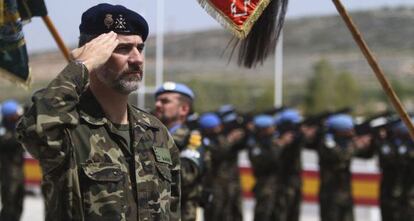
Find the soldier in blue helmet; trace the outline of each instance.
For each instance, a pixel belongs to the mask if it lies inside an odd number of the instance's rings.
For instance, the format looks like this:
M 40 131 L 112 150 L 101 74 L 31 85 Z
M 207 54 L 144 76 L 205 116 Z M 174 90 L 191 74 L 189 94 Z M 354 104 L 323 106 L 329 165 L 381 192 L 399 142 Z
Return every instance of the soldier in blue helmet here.
M 202 193 L 202 176 L 205 174 L 204 167 L 207 163 L 205 158 L 200 131 L 191 129 L 187 124 L 188 116 L 193 113 L 193 101 L 195 98 L 193 91 L 187 85 L 177 82 L 165 82 L 159 87 L 155 93 L 155 108 L 154 115 L 167 127 L 180 151 L 181 163 L 182 194 L 181 209 L 182 220 L 189 221 L 196 220 L 197 216 L 197 209 L 200 205 L 200 197 Z
M 249 156 L 252 166 L 254 175 L 256 179 L 256 183 L 253 190 L 256 200 L 254 216 L 254 221 L 286 220 L 287 205 L 285 196 L 283 193 L 283 185 L 280 174 L 283 169 L 281 159 L 284 149 L 289 148 L 290 143 L 293 141 L 293 136 L 291 132 L 288 132 L 281 135 L 277 133 L 275 125 L 275 119 L 269 115 L 259 115 L 253 118 L 254 130 L 253 135 L 248 139 L 247 144 Z
M 300 216 L 300 203 L 302 199 L 302 183 L 301 174 L 302 170 L 301 155 L 301 151 L 305 141 L 305 137 L 302 132 L 300 123 L 302 122 L 302 117 L 298 110 L 291 108 L 287 108 L 280 112 L 276 117 L 276 127 L 279 134 L 290 133 L 294 136 L 294 138 L 287 148 L 284 148 L 281 154 L 281 167 L 283 168 L 280 172 L 280 179 L 282 183 L 281 188 L 283 189 L 279 197 L 286 201 L 286 205 L 283 207 L 287 210 L 280 214 L 286 214 L 286 218 L 281 220 L 292 221 L 298 221 Z
M 354 221 L 352 192 L 351 185 L 351 174 L 350 165 L 353 157 L 361 156 L 362 153 L 371 143 L 364 138 L 357 137 L 355 133 L 353 117 L 347 114 L 337 114 L 327 118 L 325 127 L 320 129 L 325 131 L 318 139 L 318 143 L 315 147 L 319 157 L 320 177 L 319 197 L 321 221 L 330 221 L 334 220 L 341 221 Z
M 2 206 L 0 214 L 0 220 L 19 221 L 21 216 L 23 208 L 23 200 L 25 191 L 24 186 L 24 178 L 23 165 L 24 161 L 23 156 L 24 151 L 20 143 L 18 143 L 16 133 L 16 123 L 24 111 L 17 101 L 13 100 L 6 100 L 1 105 L 1 110 L 2 120 L 0 126 L 0 171 L 1 193 L 1 204 Z
M 46 88 L 35 93 L 33 97 L 33 105 L 18 124 L 19 137 L 29 152 L 40 161 L 43 174 L 42 185 L 46 203 L 46 220 L 180 220 L 180 166 L 179 151 L 165 126 L 154 116 L 129 104 L 128 95 L 137 89 L 143 77 L 144 56 L 143 51 L 149 28 L 145 19 L 137 13 L 123 6 L 101 3 L 88 9 L 82 15 L 80 27 L 79 47 L 72 51 L 73 60 L 62 71 Z

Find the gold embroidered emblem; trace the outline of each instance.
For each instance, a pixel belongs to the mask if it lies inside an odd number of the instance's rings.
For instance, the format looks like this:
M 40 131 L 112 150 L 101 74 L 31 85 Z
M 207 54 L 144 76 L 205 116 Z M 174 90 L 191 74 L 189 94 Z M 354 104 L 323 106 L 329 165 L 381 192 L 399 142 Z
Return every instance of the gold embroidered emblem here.
M 112 14 L 106 14 L 105 16 L 104 23 L 107 28 L 110 29 L 111 27 L 114 23 L 114 21 L 112 17 Z

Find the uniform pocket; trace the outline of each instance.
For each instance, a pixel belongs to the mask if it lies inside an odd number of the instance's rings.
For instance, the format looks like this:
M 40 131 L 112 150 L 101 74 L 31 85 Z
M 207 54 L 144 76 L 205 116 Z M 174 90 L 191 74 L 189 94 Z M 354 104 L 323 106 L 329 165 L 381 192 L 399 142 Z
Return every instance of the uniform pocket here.
M 169 165 L 164 165 L 160 163 L 156 163 L 156 168 L 158 172 L 164 180 L 169 181 L 167 182 L 172 182 L 172 177 L 170 169 L 168 166 Z
M 111 163 L 88 163 L 81 165 L 83 174 L 85 176 L 81 176 L 81 180 L 82 196 L 86 220 L 125 220 L 126 200 L 126 174 L 121 169 L 120 165 Z

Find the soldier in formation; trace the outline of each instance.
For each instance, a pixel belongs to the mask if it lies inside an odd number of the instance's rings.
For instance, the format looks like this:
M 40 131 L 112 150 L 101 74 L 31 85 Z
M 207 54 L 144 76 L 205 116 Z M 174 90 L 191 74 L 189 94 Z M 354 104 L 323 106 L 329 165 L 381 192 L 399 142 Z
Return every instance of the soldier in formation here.
M 2 120 L 0 124 L 0 171 L 1 193 L 1 204 L 2 206 L 0 214 L 0 220 L 9 221 L 16 221 L 20 220 L 23 208 L 23 201 L 25 192 L 24 183 L 24 176 L 23 165 L 24 159 L 23 157 L 24 151 L 20 143 L 18 142 L 16 134 L 16 125 L 18 120 L 23 113 L 23 109 L 16 100 L 6 100 L 1 105 Z

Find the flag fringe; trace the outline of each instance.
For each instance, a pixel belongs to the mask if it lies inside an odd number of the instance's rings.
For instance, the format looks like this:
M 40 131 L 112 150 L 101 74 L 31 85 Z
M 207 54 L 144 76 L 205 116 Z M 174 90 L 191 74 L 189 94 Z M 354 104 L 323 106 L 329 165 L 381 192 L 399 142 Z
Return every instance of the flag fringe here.
M 29 89 L 32 82 L 31 74 L 31 70 L 29 68 L 29 74 L 27 79 L 25 80 L 22 79 L 12 74 L 8 71 L 4 69 L 0 68 L 0 77 L 3 79 L 5 79 L 27 90 Z
M 246 38 L 255 23 L 272 0 L 262 0 L 252 13 L 247 20 L 243 25 L 241 28 L 233 23 L 225 14 L 219 10 L 208 0 L 198 0 L 199 4 L 216 20 L 224 27 L 228 30 L 239 39 L 243 39 Z

